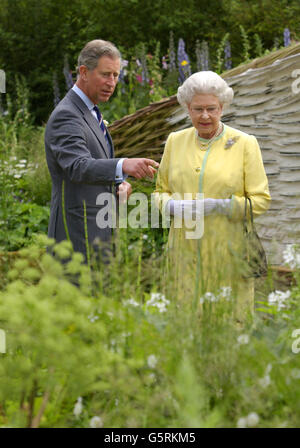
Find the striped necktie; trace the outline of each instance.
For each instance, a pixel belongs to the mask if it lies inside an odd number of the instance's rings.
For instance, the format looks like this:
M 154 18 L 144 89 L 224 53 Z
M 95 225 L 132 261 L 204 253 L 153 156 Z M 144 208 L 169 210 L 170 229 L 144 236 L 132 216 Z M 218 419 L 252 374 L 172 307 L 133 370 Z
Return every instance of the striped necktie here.
M 100 127 L 103 132 L 105 138 L 109 149 L 111 153 L 111 147 L 107 134 L 107 130 L 105 125 L 103 119 L 102 115 L 98 107 L 99 106 L 94 106 L 93 109 L 96 112 Z

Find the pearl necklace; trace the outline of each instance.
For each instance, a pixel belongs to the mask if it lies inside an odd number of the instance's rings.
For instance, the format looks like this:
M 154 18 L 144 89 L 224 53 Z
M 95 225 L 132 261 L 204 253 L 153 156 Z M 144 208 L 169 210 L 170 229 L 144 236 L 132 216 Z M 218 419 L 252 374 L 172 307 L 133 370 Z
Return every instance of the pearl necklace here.
M 198 132 L 196 130 L 197 139 L 201 150 L 206 150 L 209 145 L 223 132 L 223 123 L 221 122 L 219 122 L 218 128 L 215 134 L 209 139 L 205 139 L 199 136 Z

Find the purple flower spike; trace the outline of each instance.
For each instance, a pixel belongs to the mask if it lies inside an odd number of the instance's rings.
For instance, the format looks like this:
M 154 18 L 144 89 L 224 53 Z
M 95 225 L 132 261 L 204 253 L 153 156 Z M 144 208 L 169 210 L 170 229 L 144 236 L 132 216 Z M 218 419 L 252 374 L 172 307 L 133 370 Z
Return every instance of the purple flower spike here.
M 209 70 L 209 50 L 208 45 L 206 41 L 202 41 L 201 44 L 197 41 L 196 46 L 197 71 L 205 71 Z
M 176 69 L 176 57 L 175 53 L 174 38 L 172 30 L 170 33 L 169 46 L 169 71 L 177 70 Z
M 163 56 L 162 59 L 162 67 L 165 71 L 166 70 L 168 69 L 168 65 L 166 60 L 166 56 Z
M 70 69 L 67 56 L 65 56 L 64 61 L 64 66 L 63 71 L 65 78 L 67 90 L 68 90 L 73 87 L 74 83 L 72 75 L 72 71 Z
M 121 68 L 119 78 L 120 84 L 122 85 L 121 89 L 122 93 L 125 93 L 125 87 L 124 89 L 125 81 L 125 76 L 127 75 L 127 71 L 126 68 L 128 65 L 128 60 L 122 59 L 121 60 Z
M 141 59 L 142 73 L 142 82 L 143 86 L 144 84 L 149 82 L 149 77 L 147 65 L 146 56 L 147 55 L 143 54 Z
M 284 46 L 286 47 L 290 45 L 291 43 L 290 36 L 290 32 L 288 28 L 285 28 L 284 31 L 283 35 L 284 39 Z
M 179 70 L 179 80 L 182 84 L 186 78 L 191 75 L 191 70 L 189 57 L 185 51 L 185 44 L 183 40 L 184 39 L 179 39 L 177 55 Z
M 230 70 L 232 67 L 231 52 L 231 48 L 230 43 L 228 40 L 225 45 L 224 51 L 225 59 L 225 68 L 226 70 Z

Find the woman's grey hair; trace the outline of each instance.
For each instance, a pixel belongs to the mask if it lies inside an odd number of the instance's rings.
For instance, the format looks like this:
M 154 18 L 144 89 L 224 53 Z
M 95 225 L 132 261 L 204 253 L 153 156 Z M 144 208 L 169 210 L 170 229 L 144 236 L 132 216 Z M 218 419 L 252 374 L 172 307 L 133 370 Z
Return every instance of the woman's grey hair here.
M 77 68 L 77 74 L 79 74 L 79 66 L 84 65 L 89 69 L 87 70 L 92 70 L 96 68 L 98 64 L 98 60 L 103 56 L 107 56 L 113 59 L 121 59 L 121 55 L 119 51 L 114 44 L 110 43 L 112 42 L 97 39 L 87 43 L 80 53 L 78 57 Z
M 184 82 L 178 89 L 177 95 L 177 99 L 180 105 L 186 110 L 188 109 L 188 106 L 191 102 L 194 95 L 199 94 L 210 94 L 214 95 L 218 98 L 221 105 L 228 105 L 232 102 L 234 94 L 232 88 L 230 88 L 224 79 L 220 77 L 217 73 L 210 71 L 203 71 L 192 74 L 189 78 L 187 78 Z

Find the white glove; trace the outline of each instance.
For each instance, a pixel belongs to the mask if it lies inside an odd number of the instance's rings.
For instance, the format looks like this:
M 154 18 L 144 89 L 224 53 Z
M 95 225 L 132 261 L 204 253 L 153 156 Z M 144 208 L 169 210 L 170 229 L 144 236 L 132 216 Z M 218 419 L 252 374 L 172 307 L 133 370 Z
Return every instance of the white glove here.
M 167 204 L 167 208 L 170 215 L 175 216 L 184 217 L 192 219 L 205 215 L 205 216 L 213 214 L 223 214 L 225 215 L 229 213 L 231 199 L 219 199 L 207 198 L 203 200 L 175 200 L 171 199 Z
M 230 207 L 231 199 L 219 199 L 208 198 L 204 199 L 204 215 L 218 214 L 222 214 L 226 215 L 230 212 Z
M 170 215 L 177 217 L 183 218 L 183 217 L 191 219 L 196 212 L 196 201 L 194 200 L 175 200 L 171 199 L 167 204 L 166 208 Z M 198 204 L 199 209 L 200 208 L 201 204 Z M 203 206 L 202 204 L 202 208 L 203 210 Z

